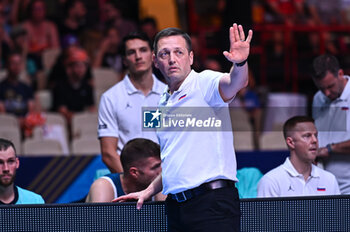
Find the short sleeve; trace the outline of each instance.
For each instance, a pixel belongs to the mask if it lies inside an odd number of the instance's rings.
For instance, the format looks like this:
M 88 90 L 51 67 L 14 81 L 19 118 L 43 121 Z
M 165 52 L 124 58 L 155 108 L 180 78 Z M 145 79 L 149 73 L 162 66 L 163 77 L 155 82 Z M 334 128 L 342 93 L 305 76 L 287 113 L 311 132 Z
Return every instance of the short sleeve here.
M 115 108 L 116 102 L 113 102 L 111 98 L 104 94 L 103 94 L 100 102 L 98 114 L 98 136 L 99 138 L 104 137 L 119 137 L 119 131 L 117 115 L 115 111 Z

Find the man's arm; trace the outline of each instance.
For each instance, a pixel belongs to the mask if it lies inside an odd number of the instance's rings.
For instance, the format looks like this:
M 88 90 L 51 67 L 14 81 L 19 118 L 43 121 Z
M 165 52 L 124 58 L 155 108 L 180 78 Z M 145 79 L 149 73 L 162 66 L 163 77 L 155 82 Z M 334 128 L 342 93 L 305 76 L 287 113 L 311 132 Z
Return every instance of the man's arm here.
M 335 154 L 350 155 L 350 140 L 347 140 L 342 142 L 330 144 L 329 143 L 328 147 L 323 147 L 319 148 L 318 155 L 318 157 L 326 158 L 330 156 L 330 155 L 334 153 Z
M 241 25 L 234 24 L 230 29 L 230 51 L 224 51 L 224 55 L 230 62 L 234 63 L 229 75 L 224 75 L 220 80 L 219 85 L 219 89 L 222 99 L 226 102 L 232 99 L 237 93 L 237 92 L 248 84 L 248 66 L 246 62 L 249 54 L 250 47 L 250 43 L 253 34 L 252 30 L 249 30 L 247 38 L 245 39 L 243 28 Z M 237 64 L 241 63 L 245 62 L 243 65 L 239 66 Z
M 120 155 L 117 152 L 118 138 L 114 137 L 101 137 L 100 140 L 102 159 L 105 164 L 112 173 L 116 173 L 123 172 L 123 170 L 120 159 Z
M 162 178 L 160 174 L 147 188 L 141 191 L 128 194 L 117 198 L 112 201 L 115 202 L 124 202 L 132 200 L 138 200 L 136 205 L 137 209 L 141 209 L 142 206 L 144 201 L 151 198 L 153 196 L 158 193 L 162 190 Z
M 86 202 L 112 202 L 115 196 L 114 194 L 114 190 L 109 181 L 103 178 L 98 178 L 100 179 L 95 180 L 92 185 L 91 184 L 90 190 L 86 199 Z

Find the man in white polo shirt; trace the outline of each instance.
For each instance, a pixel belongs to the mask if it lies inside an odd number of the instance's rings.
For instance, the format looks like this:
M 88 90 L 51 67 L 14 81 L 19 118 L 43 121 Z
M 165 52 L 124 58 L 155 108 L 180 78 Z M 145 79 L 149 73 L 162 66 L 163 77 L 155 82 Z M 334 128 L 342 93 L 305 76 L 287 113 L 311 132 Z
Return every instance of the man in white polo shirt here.
M 136 138 L 146 138 L 158 143 L 157 137 L 155 131 L 142 131 L 142 107 L 154 107 L 158 106 L 159 100 L 164 90 L 166 85 L 158 80 L 152 73 L 152 57 L 151 42 L 145 34 L 134 32 L 123 38 L 122 51 L 124 62 L 128 69 L 128 73 L 123 80 L 112 87 L 102 95 L 99 107 L 98 128 L 98 136 L 100 140 L 102 157 L 103 161 L 112 173 L 124 172 L 121 164 L 119 155 L 124 145 L 130 140 Z
M 315 95 L 313 101 L 313 106 L 312 111 L 316 126 L 319 132 L 319 143 L 320 147 L 319 157 L 323 159 L 324 168 L 334 174 L 338 181 L 341 194 L 350 194 L 350 89 L 349 76 L 345 75 L 339 64 L 337 58 L 331 55 L 321 55 L 314 59 L 313 64 L 313 79 L 315 84 L 319 90 Z
M 290 152 L 290 155 L 283 164 L 265 174 L 258 183 L 258 197 L 274 197 L 297 196 L 320 195 L 329 195 L 340 194 L 337 181 L 334 175 L 314 165 L 313 162 L 317 156 L 318 148 L 317 130 L 314 124 L 314 120 L 310 117 L 306 116 L 296 116 L 287 120 L 284 125 L 283 130 L 285 140 Z
M 238 192 L 234 184 L 237 180 L 236 175 L 236 159 L 233 144 L 232 131 L 199 131 L 195 128 L 186 128 L 173 131 L 161 130 L 157 133 L 161 147 L 162 169 L 162 175 L 155 179 L 148 188 L 143 191 L 131 194 L 116 199 L 116 201 L 123 201 L 134 198 L 138 199 L 137 208 L 141 207 L 144 200 L 163 189 L 163 193 L 169 195 L 166 201 L 168 225 L 168 231 L 240 231 L 240 213 Z M 160 105 L 167 108 L 169 112 L 183 108 L 190 108 L 199 107 L 207 109 L 208 115 L 215 114 L 218 110 L 228 114 L 227 105 L 235 96 L 239 90 L 248 84 L 248 66 L 246 61 L 248 57 L 252 35 L 251 29 L 246 39 L 242 25 L 233 24 L 229 31 L 230 41 L 230 50 L 223 53 L 228 60 L 233 63 L 230 73 L 220 73 L 209 70 L 199 73 L 192 70 L 193 56 L 190 37 L 184 32 L 176 28 L 167 28 L 159 32 L 155 38 L 153 59 L 156 67 L 160 69 L 169 86 L 161 98 Z M 201 127 L 202 123 L 197 123 L 197 127 Z

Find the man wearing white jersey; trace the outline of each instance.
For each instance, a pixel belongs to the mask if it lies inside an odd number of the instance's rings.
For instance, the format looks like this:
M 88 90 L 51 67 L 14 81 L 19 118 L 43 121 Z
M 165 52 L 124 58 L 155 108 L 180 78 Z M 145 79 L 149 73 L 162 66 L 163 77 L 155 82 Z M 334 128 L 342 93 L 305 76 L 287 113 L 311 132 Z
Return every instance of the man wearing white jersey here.
M 184 130 L 172 131 L 161 130 L 157 133 L 161 147 L 162 169 L 162 174 L 152 182 L 148 188 L 143 191 L 131 194 L 116 199 L 116 201 L 124 201 L 130 199 L 138 199 L 137 208 L 141 207 L 144 200 L 163 189 L 163 193 L 169 195 L 166 201 L 168 225 L 168 231 L 240 231 L 240 213 L 238 192 L 235 186 L 236 179 L 236 159 L 233 144 L 233 138 L 232 131 L 195 131 L 195 129 Z M 248 66 L 246 61 L 248 57 L 252 35 L 251 29 L 246 38 L 241 25 L 233 24 L 229 31 L 230 41 L 230 50 L 223 53 L 228 60 L 233 63 L 230 73 L 222 73 L 209 70 L 199 73 L 192 70 L 193 56 L 190 37 L 184 32 L 176 28 L 168 28 L 159 32 L 155 38 L 153 59 L 156 67 L 160 69 L 167 82 L 168 86 L 161 99 L 160 105 L 166 107 L 170 110 L 189 107 L 204 107 L 211 113 L 215 113 L 215 109 L 227 109 L 229 103 L 235 96 L 239 90 L 248 84 Z
M 159 81 L 152 73 L 152 56 L 151 43 L 147 36 L 141 33 L 135 32 L 123 38 L 122 46 L 124 63 L 128 69 L 128 73 L 123 80 L 112 87 L 102 95 L 99 107 L 98 128 L 98 136 L 100 140 L 102 157 L 103 161 L 112 173 L 124 172 L 121 164 L 119 155 L 124 145 L 130 140 L 136 138 L 146 138 L 158 143 L 157 137 L 155 131 L 142 131 L 142 107 L 157 107 L 160 97 L 164 90 L 165 84 Z
M 331 55 L 321 55 L 314 59 L 313 64 L 313 80 L 319 91 L 314 95 L 312 113 L 315 120 L 315 124 L 319 132 L 318 136 L 320 148 L 319 157 L 323 159 L 324 168 L 332 173 L 337 177 L 341 194 L 350 194 L 350 108 L 350 87 L 349 76 L 345 75 L 339 64 L 337 58 Z
M 317 130 L 314 124 L 314 120 L 312 118 L 305 116 L 295 116 L 286 121 L 283 128 L 284 137 L 290 153 L 290 155 L 283 164 L 265 174 L 258 183 L 258 197 L 274 197 L 297 196 L 324 195 L 331 195 L 340 194 L 337 181 L 334 175 L 312 164 L 317 156 L 318 148 Z

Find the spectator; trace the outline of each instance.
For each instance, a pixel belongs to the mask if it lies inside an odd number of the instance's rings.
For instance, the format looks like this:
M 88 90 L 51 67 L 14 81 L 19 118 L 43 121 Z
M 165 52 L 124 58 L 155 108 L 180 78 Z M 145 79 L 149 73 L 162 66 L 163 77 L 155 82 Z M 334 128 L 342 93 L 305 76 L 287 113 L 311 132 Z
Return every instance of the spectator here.
M 337 181 L 334 175 L 312 164 L 317 156 L 318 148 L 317 131 L 312 118 L 305 116 L 296 116 L 287 120 L 284 125 L 283 130 L 285 140 L 290 152 L 290 155 L 283 164 L 265 174 L 258 183 L 258 197 L 273 197 L 296 196 L 321 195 L 329 195 L 340 194 Z
M 16 150 L 12 142 L 5 139 L 0 138 L 0 205 L 19 204 L 41 204 L 45 203 L 43 198 L 39 195 L 33 192 L 26 190 L 14 184 L 17 168 L 18 169 L 20 164 L 19 159 L 16 154 Z
M 20 53 L 14 53 L 9 54 L 7 61 L 6 69 L 8 73 L 6 79 L 0 83 L 0 112 L 5 112 L 14 114 L 21 119 L 29 112 L 34 109 L 33 92 L 32 88 L 20 80 L 20 75 L 23 70 L 23 59 Z
M 122 56 L 120 53 L 120 47 L 121 39 L 118 30 L 114 27 L 110 27 L 112 28 L 108 28 L 102 41 L 95 57 L 94 64 L 92 65 L 96 68 L 103 67 L 111 68 L 117 73 L 122 73 L 123 69 Z
M 152 17 L 147 17 L 143 19 L 142 19 L 140 23 L 140 27 L 141 31 L 145 33 L 148 36 L 153 44 L 154 38 L 158 32 L 158 25 L 156 19 Z
M 53 101 L 54 110 L 64 115 L 67 121 L 69 125 L 74 114 L 74 113 L 86 111 L 94 112 L 95 108 L 93 94 L 93 88 L 89 82 L 87 78 L 87 74 L 89 67 L 89 58 L 87 54 L 83 49 L 74 47 L 68 51 L 68 53 L 64 61 L 64 65 L 66 76 L 62 77 L 60 81 L 58 81 L 53 90 Z
M 28 7 L 29 13 L 29 19 L 24 22 L 23 25 L 28 34 L 28 61 L 26 62 L 30 62 L 34 65 L 30 73 L 30 74 L 34 76 L 34 84 L 36 81 L 36 89 L 42 89 L 46 88 L 46 77 L 43 71 L 43 65 L 42 56 L 43 52 L 47 49 L 59 49 L 59 39 L 57 30 L 56 25 L 46 19 L 45 1 L 41 0 L 35 0 L 30 3 Z
M 310 20 L 309 24 L 318 26 L 327 25 L 339 25 L 344 23 L 342 16 L 343 12 L 342 5 L 342 0 L 306 0 L 306 4 L 309 12 L 310 12 Z M 335 41 L 337 37 L 334 33 L 330 33 L 329 31 L 324 31 L 321 33 L 310 33 L 311 46 L 312 44 L 315 51 L 319 51 L 320 44 L 322 39 L 324 40 L 325 47 L 327 51 L 333 54 L 339 53 L 339 44 Z M 322 38 L 319 37 L 322 36 Z
M 122 173 L 114 173 L 101 177 L 93 182 L 86 200 L 88 202 L 112 202 L 113 199 L 131 192 L 143 190 L 160 174 L 161 170 L 160 149 L 158 144 L 150 140 L 138 138 L 129 141 L 123 148 L 120 157 L 124 172 Z
M 350 87 L 349 76 L 345 75 L 343 69 L 341 69 L 337 58 L 331 55 L 321 55 L 313 60 L 313 80 L 319 91 L 314 95 L 312 112 L 315 123 L 319 133 L 318 137 L 320 146 L 318 156 L 323 159 L 324 168 L 334 174 L 338 181 L 340 188 L 341 194 L 350 194 L 350 133 L 349 129 L 350 121 L 349 105 L 350 99 Z
M 61 47 L 65 48 L 68 40 L 73 40 L 77 41 L 77 43 L 81 44 L 80 38 L 82 37 L 84 32 L 86 28 L 86 17 L 87 11 L 83 0 L 71 0 L 64 3 L 64 17 L 59 24 L 58 29 L 60 37 Z
M 18 25 L 12 29 L 11 34 L 10 34 L 13 45 L 12 50 L 21 54 L 22 55 L 23 63 L 25 64 L 25 68 L 27 65 L 27 61 L 26 63 L 28 52 L 28 36 L 26 31 L 22 26 Z
M 7 55 L 8 56 L 10 52 L 10 47 L 7 41 L 6 37 L 8 37 L 8 36 L 5 31 L 3 26 L 0 23 L 0 68 L 4 68 L 6 59 Z M 1 15 L 0 17 L 1 19 Z
M 105 22 L 103 22 L 103 28 L 107 28 L 114 27 L 119 31 L 121 39 L 122 38 L 123 38 L 130 33 L 138 29 L 136 23 L 123 17 L 121 7 L 113 1 L 109 0 L 104 3 L 102 7 L 102 12 L 105 18 Z
M 157 107 L 165 85 L 156 78 L 152 73 L 152 53 L 150 41 L 146 35 L 139 33 L 132 33 L 123 38 L 122 47 L 122 52 L 124 63 L 128 69 L 128 73 L 123 80 L 112 87 L 102 95 L 99 108 L 99 117 L 98 136 L 100 140 L 102 157 L 103 161 L 112 173 L 121 172 L 123 171 L 120 161 L 119 155 L 124 145 L 130 140 L 137 137 L 147 138 L 156 142 L 158 141 L 154 131 L 142 131 L 142 107 Z

